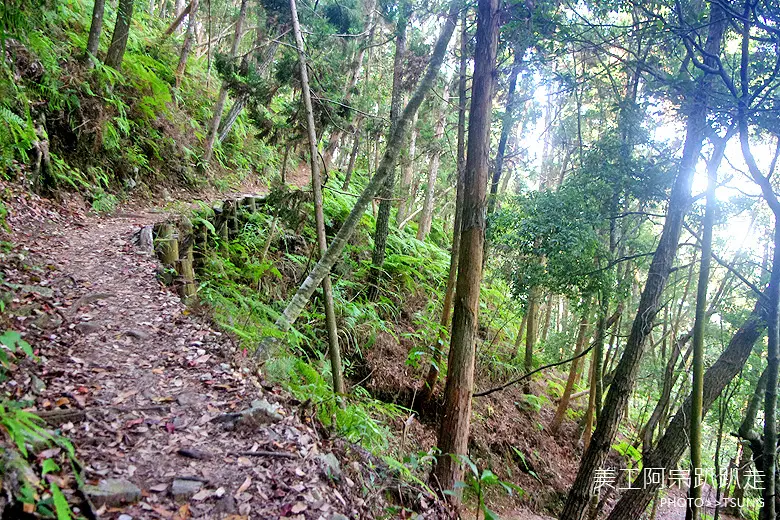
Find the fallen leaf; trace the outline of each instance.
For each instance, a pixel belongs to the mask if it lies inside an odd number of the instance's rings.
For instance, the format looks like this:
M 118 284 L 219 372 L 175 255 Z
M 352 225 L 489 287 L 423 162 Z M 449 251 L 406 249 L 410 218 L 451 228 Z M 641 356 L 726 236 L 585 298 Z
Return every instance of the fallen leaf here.
M 204 500 L 212 496 L 213 492 L 210 490 L 206 489 L 202 489 L 196 493 L 192 498 L 193 500 L 200 501 Z
M 168 488 L 168 484 L 166 483 L 162 483 L 150 487 L 149 490 L 155 492 L 165 492 Z
M 141 424 L 144 422 L 144 418 L 139 418 L 131 420 L 130 420 L 126 422 L 125 426 L 126 428 L 130 428 L 133 426 Z
M 183 504 L 179 509 L 172 519 L 177 520 L 186 520 L 190 515 L 190 509 L 188 504 Z
M 113 405 L 119 404 L 123 402 L 128 398 L 138 393 L 139 391 L 138 389 L 134 389 L 126 392 L 124 392 L 118 395 L 112 402 Z
M 152 510 L 156 512 L 158 514 L 165 519 L 169 519 L 173 517 L 174 513 L 158 505 L 154 505 L 156 506 L 152 506 Z
M 247 476 L 246 478 L 239 488 L 235 494 L 236 497 L 248 489 L 252 482 L 252 481 L 251 477 Z
M 308 508 L 307 504 L 304 503 L 299 501 L 292 506 L 291 511 L 291 512 L 295 514 L 300 513 Z

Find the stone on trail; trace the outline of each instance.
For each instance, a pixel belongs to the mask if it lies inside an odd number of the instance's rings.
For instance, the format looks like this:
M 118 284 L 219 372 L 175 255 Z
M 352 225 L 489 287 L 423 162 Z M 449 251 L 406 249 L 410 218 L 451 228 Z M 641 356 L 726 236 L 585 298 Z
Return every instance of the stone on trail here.
M 113 506 L 135 502 L 141 498 L 141 489 L 133 483 L 123 479 L 106 479 L 100 481 L 98 485 L 84 485 L 84 492 L 97 507 L 105 506 Z
M 211 422 L 223 423 L 227 429 L 231 429 L 235 427 L 239 426 L 245 429 L 249 429 L 281 421 L 283 417 L 278 411 L 278 407 L 269 403 L 264 397 L 263 399 L 252 401 L 251 407 L 239 413 L 231 413 L 222 415 L 214 418 Z
M 316 457 L 320 464 L 324 472 L 327 477 L 337 481 L 341 479 L 341 470 L 339 461 L 333 453 L 328 453 L 326 454 L 321 454 Z
M 175 479 L 171 487 L 171 494 L 176 502 L 186 502 L 196 494 L 201 488 L 203 484 L 200 481 L 183 479 Z

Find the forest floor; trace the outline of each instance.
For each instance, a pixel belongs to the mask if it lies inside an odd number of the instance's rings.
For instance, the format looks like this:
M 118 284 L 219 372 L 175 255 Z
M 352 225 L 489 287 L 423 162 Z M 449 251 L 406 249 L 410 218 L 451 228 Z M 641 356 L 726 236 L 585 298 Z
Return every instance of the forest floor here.
M 24 360 L 3 385 L 16 399 L 33 401 L 33 410 L 73 440 L 86 484 L 94 486 L 91 504 L 80 502 L 86 516 L 115 519 L 256 518 L 317 519 L 374 518 L 388 514 L 387 491 L 392 490 L 395 502 L 411 502 L 429 518 L 448 518 L 441 505 L 401 486 L 383 463 L 364 450 L 328 434 L 314 418 L 312 410 L 260 376 L 251 363 L 199 308 L 186 308 L 174 290 L 161 284 L 155 275 L 160 267 L 154 255 L 140 250 L 132 237 L 141 227 L 167 218 L 168 210 L 129 206 L 108 217 L 89 214 L 83 201 L 54 202 L 3 185 L 14 194 L 7 198 L 10 250 L 2 257 L 3 284 L 17 295 L 11 306 L 15 329 L 22 331 L 36 350 L 38 361 Z M 478 453 L 503 453 L 510 445 L 519 448 L 536 467 L 516 475 L 527 494 L 522 501 L 498 499 L 494 509 L 509 520 L 548 520 L 554 517 L 532 512 L 564 495 L 576 471 L 578 454 L 576 424 L 567 420 L 561 436 L 555 439 L 537 426 L 550 421 L 553 407 L 533 412 L 516 410 L 523 393 L 518 388 L 503 396 L 477 400 L 473 448 Z M 392 367 L 405 357 L 401 343 L 390 342 L 375 351 L 377 366 Z M 409 433 L 415 445 L 426 450 L 435 440 L 433 425 L 421 424 Z M 684 509 L 666 504 L 658 509 L 656 520 L 684 519 Z M 73 481 L 61 483 L 74 504 L 80 501 Z M 400 389 L 413 383 L 378 377 Z M 371 388 L 380 395 L 391 388 Z
M 305 407 L 281 390 L 263 381 L 233 346 L 228 336 L 213 328 L 208 319 L 187 309 L 173 290 L 160 285 L 155 276 L 158 265 L 155 255 L 139 251 L 131 236 L 141 227 L 165 218 L 165 212 L 150 210 L 119 212 L 109 218 L 87 215 L 78 203 L 59 205 L 20 192 L 7 204 L 14 248 L 4 259 L 5 284 L 19 289 L 12 308 L 17 328 L 35 348 L 39 362 L 24 361 L 6 384 L 16 397 L 35 401 L 32 408 L 74 441 L 86 483 L 98 486 L 92 496 L 93 515 L 103 518 L 232 518 L 269 518 L 312 519 L 371 518 L 385 510 L 384 491 L 391 482 L 381 463 L 363 450 L 336 439 L 326 439 Z

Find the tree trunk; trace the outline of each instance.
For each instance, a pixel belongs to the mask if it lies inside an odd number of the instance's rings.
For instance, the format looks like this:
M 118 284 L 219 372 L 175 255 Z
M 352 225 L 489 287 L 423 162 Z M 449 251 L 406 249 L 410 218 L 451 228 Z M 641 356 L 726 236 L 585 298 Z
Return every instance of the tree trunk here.
M 163 34 L 158 43 L 161 43 L 175 32 L 176 30 L 181 24 L 184 19 L 190 12 L 192 7 L 192 2 L 187 7 L 179 11 L 180 8 L 177 5 L 176 9 L 177 15 L 176 19 L 172 22 Z
M 435 127 L 434 136 L 434 146 L 436 147 L 432 152 L 423 207 L 422 211 L 419 218 L 418 229 L 416 237 L 419 240 L 424 241 L 430 231 L 432 223 L 434 206 L 434 191 L 439 169 L 441 151 L 439 147 L 444 135 L 444 120 L 449 96 L 446 88 L 443 95 L 443 100 L 442 111 Z
M 217 101 L 214 107 L 214 112 L 208 130 L 204 152 L 203 161 L 206 165 L 210 162 L 217 137 L 219 125 L 227 98 L 228 93 L 227 82 L 223 81 L 218 97 Z M 246 15 L 248 0 L 241 0 L 239 14 L 235 24 L 235 31 L 229 55 L 231 62 L 237 54 L 244 22 Z
M 569 493 L 560 520 L 581 520 L 592 491 L 596 471 L 601 468 L 610 450 L 634 386 L 646 340 L 652 329 L 655 318 L 659 310 L 659 301 L 665 287 L 675 256 L 684 217 L 690 204 L 690 197 L 693 175 L 706 132 L 708 107 L 707 103 L 709 78 L 705 76 L 696 89 L 688 113 L 685 143 L 677 177 L 673 187 L 663 230 L 650 267 L 635 319 L 622 356 L 619 362 L 591 443 L 583 455 L 578 473 Z M 708 37 L 705 47 L 710 56 L 718 56 L 726 21 L 721 6 L 712 2 Z M 627 515 L 619 518 L 638 518 L 638 516 Z
M 306 113 L 308 135 L 310 148 L 310 164 L 312 176 L 312 188 L 314 196 L 315 215 L 318 243 L 321 257 L 327 252 L 327 241 L 324 221 L 322 187 L 319 166 L 318 141 L 316 133 L 315 122 L 309 86 L 304 44 L 298 19 L 296 4 L 295 0 L 290 0 L 291 15 L 299 61 L 302 96 Z M 334 392 L 342 394 L 346 393 L 341 366 L 341 359 L 335 313 L 330 276 L 326 275 L 322 280 L 323 296 L 329 340 L 329 353 L 331 365 Z
M 594 347 L 591 362 L 589 398 L 585 421 L 586 423 L 583 438 L 585 450 L 589 446 L 592 435 L 594 421 L 597 421 L 600 414 L 603 401 L 603 390 L 604 346 L 607 330 L 619 321 L 623 308 L 623 302 L 619 303 L 614 313 L 607 319 L 607 314 L 609 306 L 609 297 L 601 293 L 600 298 L 596 330 L 594 340 Z
M 198 0 L 193 0 L 190 6 L 187 29 L 181 51 L 180 56 L 175 75 L 175 80 L 176 88 L 179 88 L 182 79 L 186 69 L 188 58 L 192 48 L 195 37 L 195 31 L 197 22 L 198 4 Z
M 436 460 L 434 474 L 440 489 L 455 491 L 449 498 L 457 504 L 460 500 L 460 494 L 455 484 L 463 479 L 463 461 L 455 458 L 466 456 L 469 433 L 474 376 L 475 350 L 478 328 L 479 295 L 482 276 L 482 259 L 485 229 L 486 192 L 488 176 L 489 133 L 492 107 L 493 83 L 499 25 L 498 0 L 479 0 L 471 103 L 465 172 L 461 243 L 452 333 L 445 390 L 445 398 L 437 445 L 441 454 Z
M 656 427 L 665 422 L 665 415 L 668 411 L 672 391 L 680 374 L 676 369 L 678 360 L 682 352 L 682 348 L 692 339 L 693 330 L 677 337 L 666 365 L 661 396 L 643 429 L 642 434 L 643 452 L 648 452 L 652 447 L 653 438 Z M 675 334 L 679 327 L 684 303 L 688 302 L 688 294 L 693 281 L 694 265 L 696 261 L 696 252 L 694 252 L 692 261 L 677 312 L 675 323 L 672 330 Z M 686 352 L 683 364 L 687 361 L 690 352 Z
M 538 288 L 532 287 L 529 292 L 528 301 L 527 328 L 525 342 L 524 369 L 526 373 L 530 372 L 533 367 L 533 353 L 537 335 L 537 327 L 538 321 L 537 317 L 538 311 Z
M 86 48 L 86 53 L 85 58 L 87 63 L 91 65 L 91 57 L 97 57 L 99 46 L 99 42 L 102 31 L 105 6 L 105 0 L 95 0 L 93 8 L 91 25 Z
M 772 302 L 766 302 L 767 290 L 755 306 L 751 314 L 732 337 L 727 347 L 712 366 L 705 372 L 702 409 L 705 414 L 723 390 L 742 369 L 752 351 L 754 345 L 766 328 L 767 307 L 771 307 Z M 688 446 L 688 430 L 691 407 L 690 395 L 679 409 L 653 450 L 643 456 L 643 468 L 647 471 L 657 468 L 666 468 L 666 472 L 675 467 Z M 650 484 L 651 479 L 640 471 L 633 484 L 634 489 L 627 489 L 606 520 L 621 520 L 641 518 L 656 491 L 660 489 L 661 484 Z M 780 254 L 776 254 L 774 263 L 777 270 L 770 285 L 780 283 Z
M 690 419 L 690 438 L 691 484 L 688 494 L 692 500 L 687 501 L 689 511 L 685 514 L 692 520 L 699 520 L 701 516 L 701 503 L 703 479 L 699 480 L 703 473 L 701 446 L 702 440 L 702 412 L 704 365 L 704 343 L 705 327 L 708 317 L 706 313 L 709 276 L 712 250 L 712 235 L 716 202 L 715 191 L 717 180 L 716 174 L 722 158 L 721 153 L 719 157 L 713 156 L 708 168 L 708 181 L 706 203 L 701 244 L 701 256 L 698 280 L 692 343 L 693 351 L 692 369 L 693 373 L 692 392 L 692 403 Z
M 222 143 L 227 137 L 234 123 L 249 101 L 249 94 L 241 94 L 235 101 L 221 125 L 217 142 Z M 261 77 L 265 77 L 269 67 L 273 63 L 274 57 L 279 46 L 278 37 L 268 43 L 267 49 L 263 56 L 262 60 L 255 60 L 255 74 Z M 256 41 L 256 45 L 260 43 L 262 34 L 258 34 L 258 38 Z M 280 33 L 287 29 L 281 28 Z
M 515 50 L 513 66 L 510 73 L 505 110 L 502 120 L 502 126 L 496 155 L 495 164 L 491 181 L 488 202 L 488 215 L 492 214 L 495 209 L 498 190 L 502 174 L 503 165 L 507 142 L 516 121 L 515 114 L 515 95 L 517 79 L 523 66 L 523 56 L 525 53 L 525 48 Z
M 544 342 L 546 342 L 548 335 L 550 327 L 552 312 L 552 308 L 554 300 L 555 301 L 553 293 L 548 293 L 546 304 L 545 306 L 544 323 L 542 328 L 541 339 Z
M 347 169 L 341 189 L 344 191 L 348 190 L 358 154 L 360 141 L 360 130 L 359 125 L 361 120 L 359 118 L 355 125 L 355 129 L 353 133 L 353 144 Z
M 764 503 L 761 513 L 761 518 L 775 520 L 776 500 L 775 493 L 776 483 L 777 433 L 776 414 L 779 359 L 780 353 L 780 323 L 778 323 L 778 302 L 780 298 L 780 285 L 770 285 L 769 292 L 769 299 L 773 303 L 768 313 L 768 322 L 767 373 L 767 384 L 765 393 L 764 414 L 763 452 L 761 456 L 764 470 L 762 495 Z M 780 215 L 775 215 L 775 248 L 780 247 Z M 779 265 L 774 265 L 772 269 L 780 269 Z
M 118 70 L 121 66 L 123 59 L 129 35 L 130 25 L 132 20 L 134 0 L 120 0 L 118 8 L 116 20 L 111 42 L 107 51 L 105 62 L 106 65 Z
M 461 0 L 453 0 L 449 7 L 447 19 L 438 38 L 430 61 L 424 77 L 406 106 L 393 133 L 388 141 L 382 160 L 373 178 L 369 181 L 325 253 L 305 279 L 274 325 L 283 332 L 287 332 L 300 314 L 315 290 L 341 256 L 342 251 L 354 232 L 365 211 L 387 179 L 391 168 L 396 163 L 401 145 L 409 128 L 409 124 L 414 114 L 419 108 L 425 96 L 432 86 L 444 60 L 448 44 L 454 31 L 461 4 Z M 275 343 L 273 338 L 265 337 L 258 346 L 256 356 L 264 356 Z
M 738 505 L 726 512 L 733 515 L 741 516 L 741 504 L 745 489 L 743 478 L 747 472 L 742 469 L 743 466 L 749 466 L 752 453 L 752 447 L 756 441 L 760 439 L 758 434 L 754 429 L 756 418 L 766 391 L 768 376 L 769 378 L 768 370 L 765 369 L 757 382 L 754 392 L 749 400 L 744 416 L 737 433 L 738 437 L 749 442 L 744 449 L 745 465 L 738 465 L 738 483 L 735 489 L 735 497 Z
M 379 295 L 379 286 L 386 253 L 386 248 L 389 231 L 390 213 L 395 182 L 396 163 L 393 163 L 380 193 L 381 198 L 374 233 L 374 246 L 372 254 L 372 265 L 369 272 L 367 296 L 370 301 L 375 301 Z M 406 50 L 409 13 L 408 6 L 404 5 L 399 12 L 399 19 L 397 25 L 390 113 L 390 134 L 392 135 L 398 122 L 402 100 L 403 60 Z
M 456 201 L 450 262 L 448 277 L 443 303 L 438 343 L 434 351 L 428 373 L 423 388 L 422 403 L 428 403 L 434 394 L 440 371 L 440 366 L 443 355 L 442 351 L 446 338 L 446 333 L 449 329 L 451 313 L 459 262 L 464 190 L 465 150 L 466 89 L 467 75 L 467 23 L 466 16 L 467 12 L 465 8 L 462 13 L 460 42 L 461 50 L 458 89 L 458 102 L 457 157 Z
M 571 395 L 582 358 L 578 358 L 572 362 L 566 385 L 553 418 L 549 430 L 552 435 L 556 435 L 562 423 L 569 405 Z M 586 335 L 588 324 L 588 315 L 589 311 L 586 306 L 580 321 L 578 334 L 575 345 L 574 356 L 578 356 L 582 351 L 587 337 Z
M 416 142 L 419 132 L 417 125 L 418 114 L 415 114 L 412 124 L 412 132 L 408 152 L 403 164 L 402 175 L 400 186 L 400 198 L 397 216 L 397 221 L 400 225 L 407 217 L 415 199 L 416 193 L 411 189 L 414 173 L 414 168 L 416 149 Z

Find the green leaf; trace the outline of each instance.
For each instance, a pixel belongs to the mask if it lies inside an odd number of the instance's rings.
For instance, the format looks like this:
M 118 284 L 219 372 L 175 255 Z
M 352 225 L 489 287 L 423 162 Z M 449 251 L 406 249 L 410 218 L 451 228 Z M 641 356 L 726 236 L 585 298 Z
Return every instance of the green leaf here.
M 53 481 L 50 487 L 57 516 L 57 520 L 71 520 L 72 518 L 69 506 L 65 497 L 57 485 Z
M 59 471 L 60 469 L 59 465 L 52 459 L 44 459 L 41 465 L 42 467 L 42 475 L 46 475 L 47 473 L 51 473 Z
M 202 224 L 205 227 L 213 234 L 216 234 L 216 230 L 212 223 L 208 220 L 201 217 L 197 217 L 193 219 L 194 222 Z
M 0 337 L 0 343 L 12 352 L 16 352 L 18 347 L 26 354 L 32 358 L 34 354 L 32 348 L 21 336 L 18 332 L 11 330 L 6 330 Z
M 482 472 L 480 479 L 483 483 L 490 485 L 498 483 L 499 481 L 498 477 L 490 470 L 487 469 Z

